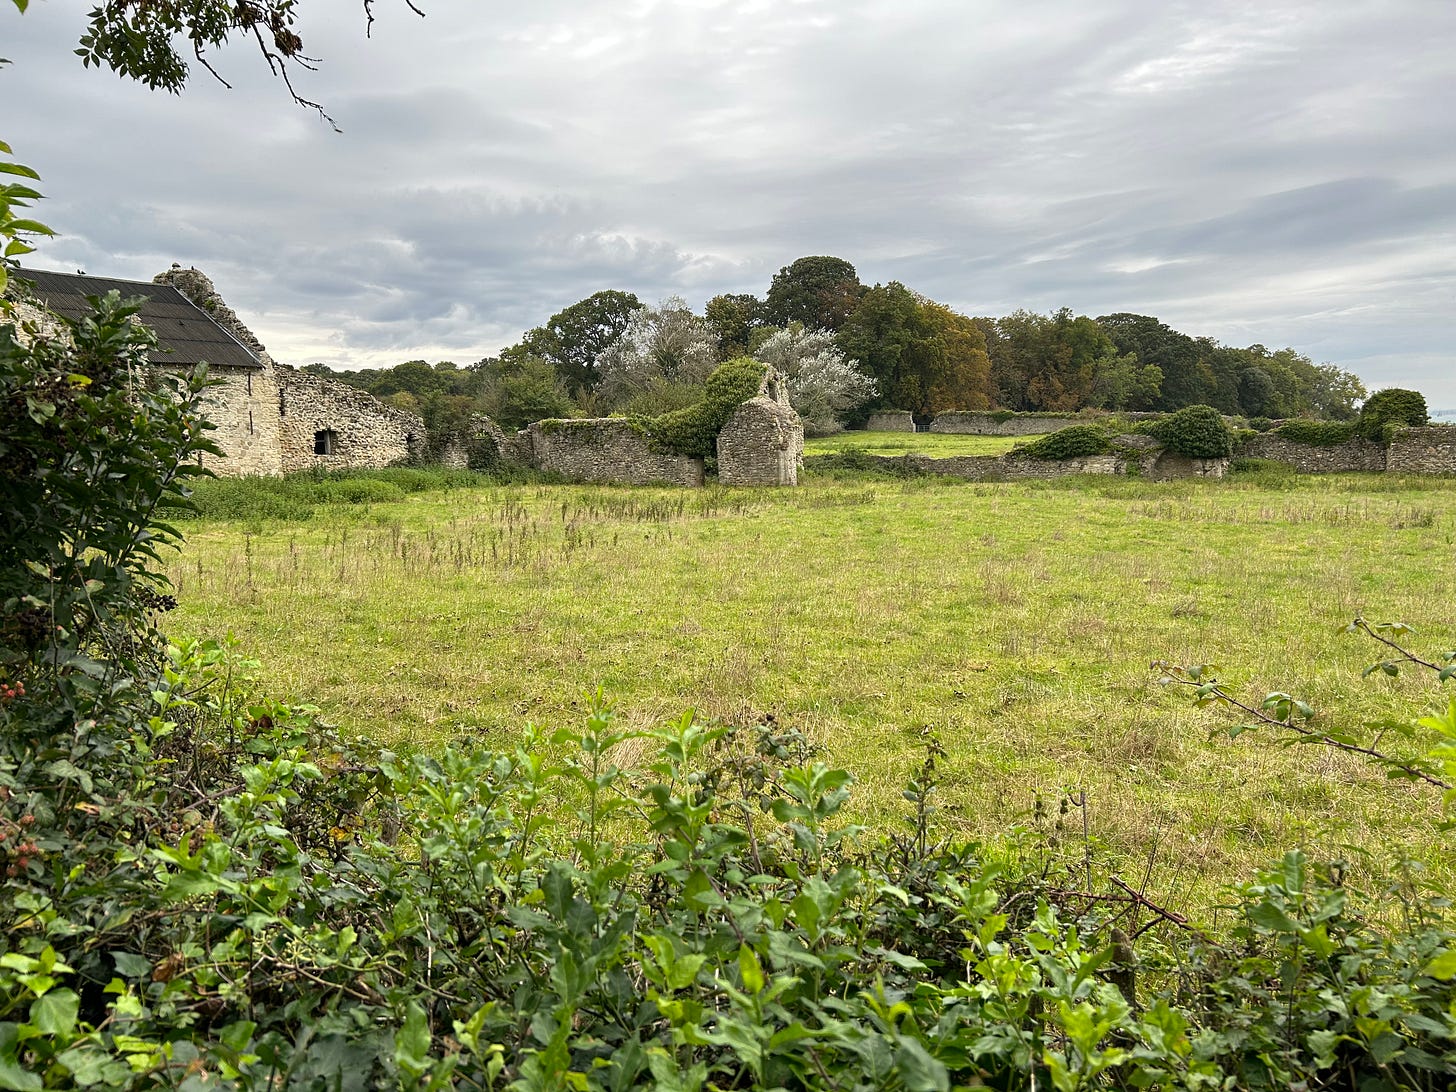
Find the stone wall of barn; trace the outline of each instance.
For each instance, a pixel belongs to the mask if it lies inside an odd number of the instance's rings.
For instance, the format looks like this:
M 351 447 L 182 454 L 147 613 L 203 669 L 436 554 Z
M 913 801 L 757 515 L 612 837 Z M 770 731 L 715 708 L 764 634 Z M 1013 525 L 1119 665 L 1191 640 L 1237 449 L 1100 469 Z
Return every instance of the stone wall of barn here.
M 416 414 L 388 406 L 366 392 L 329 379 L 277 365 L 273 370 L 278 380 L 278 399 L 275 411 L 279 425 L 280 461 L 283 474 L 315 468 L 328 469 L 376 468 L 419 460 L 424 456 L 426 439 L 423 419 Z

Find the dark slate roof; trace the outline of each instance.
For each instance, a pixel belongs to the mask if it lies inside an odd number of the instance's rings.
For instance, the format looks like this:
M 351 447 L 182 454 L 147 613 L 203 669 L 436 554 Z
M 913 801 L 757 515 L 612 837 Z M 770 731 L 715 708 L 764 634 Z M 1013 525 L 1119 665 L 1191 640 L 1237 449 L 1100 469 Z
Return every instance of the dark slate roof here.
M 36 298 L 52 311 L 67 318 L 78 319 L 91 312 L 85 297 L 116 290 L 124 297 L 146 296 L 139 318 L 156 333 L 159 344 L 153 355 L 154 363 L 170 366 L 190 366 L 204 361 L 210 365 L 257 368 L 263 366 L 255 355 L 193 302 L 169 285 L 21 268 L 16 274 L 18 278 L 31 282 Z

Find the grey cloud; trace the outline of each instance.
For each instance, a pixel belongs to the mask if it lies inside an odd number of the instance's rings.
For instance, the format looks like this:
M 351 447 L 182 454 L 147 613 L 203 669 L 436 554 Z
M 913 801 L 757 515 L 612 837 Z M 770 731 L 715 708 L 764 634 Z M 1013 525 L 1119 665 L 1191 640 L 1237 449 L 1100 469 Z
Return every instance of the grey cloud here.
M 0 32 L 17 67 L 0 72 L 6 100 L 46 105 L 7 115 L 3 134 L 45 176 L 46 214 L 67 235 L 40 255 L 53 265 L 145 278 L 175 259 L 203 266 L 281 358 L 376 365 L 416 356 L 476 359 L 589 292 L 613 286 L 653 300 L 677 290 L 696 303 L 720 291 L 763 291 L 776 269 L 804 253 L 836 253 L 856 263 L 866 281 L 898 280 L 974 314 L 1024 307 L 1146 311 L 1193 333 L 1295 347 L 1360 371 L 1371 384 L 1420 380 L 1433 400 L 1456 404 L 1456 369 L 1441 369 L 1456 282 L 1449 254 L 1456 180 L 1456 121 L 1449 55 L 1456 44 L 1456 6 L 1401 0 L 1375 6 L 1353 0 L 990 4 L 849 0 L 767 4 L 722 0 L 612 4 L 560 0 L 545 6 L 428 5 L 424 22 L 384 1 L 370 42 L 357 18 L 305 4 L 304 40 L 326 63 L 298 84 L 340 120 L 342 137 L 293 106 L 244 47 L 218 56 L 230 93 L 200 74 L 185 96 L 169 99 L 80 68 L 70 54 L 81 16 L 47 4 L 0 12 Z

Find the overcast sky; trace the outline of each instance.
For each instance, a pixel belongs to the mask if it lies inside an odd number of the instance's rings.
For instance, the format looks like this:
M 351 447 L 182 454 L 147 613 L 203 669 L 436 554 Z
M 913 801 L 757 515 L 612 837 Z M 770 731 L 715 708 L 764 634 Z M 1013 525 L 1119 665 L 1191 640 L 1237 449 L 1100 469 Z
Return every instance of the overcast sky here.
M 351 0 L 307 0 L 301 34 L 320 71 L 296 74 L 299 90 L 327 106 L 342 134 L 293 104 L 244 43 L 213 57 L 231 91 L 199 69 L 179 99 L 82 67 L 73 53 L 90 1 L 33 0 L 26 15 L 0 3 L 0 137 L 44 177 L 42 218 L 64 234 L 28 260 L 37 267 L 146 279 L 175 261 L 202 268 L 280 361 L 374 368 L 414 358 L 474 363 L 572 302 L 605 287 L 634 291 L 647 302 L 678 292 L 696 307 L 720 291 L 764 292 L 777 269 L 806 254 L 832 254 L 854 262 L 866 284 L 896 280 L 971 315 L 1023 309 L 1150 313 L 1186 333 L 1297 350 L 1357 372 L 1370 386 L 1415 386 L 1436 406 L 1456 406 L 1456 4 L 1449 0 L 1196 0 L 534 0 L 530 3 L 422 0 L 423 21 L 393 0 L 379 0 L 372 40 Z

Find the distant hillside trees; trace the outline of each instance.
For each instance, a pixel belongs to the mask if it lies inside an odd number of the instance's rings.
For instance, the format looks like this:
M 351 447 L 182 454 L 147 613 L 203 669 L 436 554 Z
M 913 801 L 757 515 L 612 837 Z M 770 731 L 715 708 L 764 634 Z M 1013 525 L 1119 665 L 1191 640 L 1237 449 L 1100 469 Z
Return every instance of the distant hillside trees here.
M 1164 373 L 1160 394 L 1152 408 L 1169 411 L 1196 404 L 1210 404 L 1224 413 L 1279 418 L 1307 415 L 1349 420 L 1366 391 L 1357 376 L 1331 365 L 1316 365 L 1306 356 L 1288 348 L 1272 351 L 1261 345 L 1237 348 L 1180 333 L 1152 316 L 1118 313 L 1096 319 L 1121 354 L 1133 354 L 1143 365 L 1155 365 Z
M 1096 321 L 1064 308 L 1049 316 L 1021 310 L 1001 319 L 978 319 L 978 326 L 986 336 L 996 403 L 1004 409 L 1072 412 L 1106 399 L 1123 400 L 1120 409 L 1148 408 L 1134 403 L 1148 401 L 1148 385 L 1154 385 L 1151 397 L 1158 395 L 1153 373 L 1139 369 L 1136 361 L 1123 360 L 1110 337 Z M 1112 373 L 1099 385 L 1098 380 L 1103 372 Z
M 677 295 L 649 308 L 631 291 L 603 289 L 559 311 L 496 356 L 469 367 L 412 359 L 393 368 L 348 373 L 313 364 L 307 370 L 332 376 L 423 415 L 432 429 L 483 411 L 509 427 L 545 416 L 664 413 L 696 403 L 708 375 L 722 361 L 751 356 L 790 375 L 790 397 L 811 431 L 829 431 L 862 419 L 873 409 L 908 409 L 923 422 L 948 410 L 1000 409 L 1072 413 L 1085 409 L 1170 412 L 1201 404 L 1228 415 L 1281 419 L 1310 417 L 1352 421 L 1367 392 L 1358 377 L 1332 364 L 1318 364 L 1292 348 L 1236 347 L 1177 331 L 1154 316 L 1120 312 L 1093 318 L 1065 308 L 1046 314 L 1021 309 L 1000 317 L 968 317 L 897 282 L 865 287 L 852 263 L 828 254 L 798 258 L 775 273 L 764 297 L 743 292 L 714 295 L 699 314 Z

